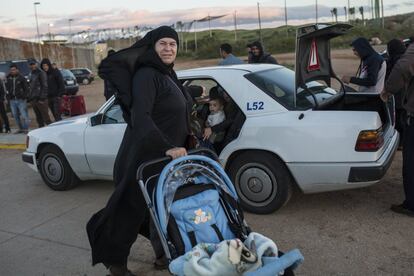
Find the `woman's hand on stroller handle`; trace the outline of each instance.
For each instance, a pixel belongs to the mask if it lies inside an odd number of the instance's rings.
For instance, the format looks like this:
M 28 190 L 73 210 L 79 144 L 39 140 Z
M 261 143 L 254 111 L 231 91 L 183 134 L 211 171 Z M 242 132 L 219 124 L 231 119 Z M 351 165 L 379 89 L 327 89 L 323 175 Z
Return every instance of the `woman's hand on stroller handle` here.
M 183 147 L 174 147 L 176 148 L 172 148 L 166 151 L 165 155 L 168 156 L 169 156 L 173 159 L 180 158 L 178 157 L 186 156 L 187 154 L 187 150 Z

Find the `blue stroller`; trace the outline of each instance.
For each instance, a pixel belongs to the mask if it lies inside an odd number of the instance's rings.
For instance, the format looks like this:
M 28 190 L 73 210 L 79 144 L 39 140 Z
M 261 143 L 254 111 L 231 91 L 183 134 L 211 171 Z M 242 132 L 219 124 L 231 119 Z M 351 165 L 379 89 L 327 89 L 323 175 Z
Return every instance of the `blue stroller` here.
M 247 239 L 251 231 L 244 218 L 234 186 L 219 163 L 217 155 L 208 149 L 201 149 L 190 152 L 188 156 L 182 157 L 171 161 L 171 158 L 164 158 L 147 162 L 139 166 L 137 174 L 138 182 L 143 194 L 166 257 L 170 263 L 189 252 L 199 244 L 218 244 L 224 241 L 236 239 L 243 242 Z M 285 269 L 283 275 L 294 275 L 292 270 L 299 262 L 295 262 Z M 160 173 L 153 173 L 159 171 L 167 163 Z M 279 252 L 279 256 L 284 254 Z

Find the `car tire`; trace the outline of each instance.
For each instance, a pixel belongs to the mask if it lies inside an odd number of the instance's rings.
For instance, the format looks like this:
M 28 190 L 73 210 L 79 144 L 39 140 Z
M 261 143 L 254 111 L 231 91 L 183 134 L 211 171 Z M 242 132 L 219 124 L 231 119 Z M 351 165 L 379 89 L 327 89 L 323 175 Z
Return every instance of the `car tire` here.
M 88 78 L 84 78 L 82 81 L 82 84 L 87 85 L 90 83 L 89 79 Z
M 77 185 L 80 181 L 73 171 L 63 153 L 59 148 L 53 145 L 48 145 L 41 150 L 38 160 L 39 164 L 39 170 L 42 178 L 48 187 L 54 190 L 59 191 L 63 191 L 71 189 Z
M 284 162 L 270 153 L 249 151 L 241 154 L 231 163 L 228 171 L 230 177 L 233 182 L 239 197 L 243 209 L 249 212 L 260 214 L 266 214 L 271 213 L 281 208 L 287 203 L 291 196 L 293 188 L 293 180 Z

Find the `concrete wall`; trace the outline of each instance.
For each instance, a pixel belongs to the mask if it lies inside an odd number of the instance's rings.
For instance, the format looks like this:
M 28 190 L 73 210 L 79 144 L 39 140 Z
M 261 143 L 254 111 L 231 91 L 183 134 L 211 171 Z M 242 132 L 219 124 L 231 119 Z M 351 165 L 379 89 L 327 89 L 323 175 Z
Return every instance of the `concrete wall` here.
M 94 50 L 85 48 L 73 48 L 57 45 L 47 44 L 49 45 L 41 45 L 37 43 L 33 43 L 19 40 L 2 37 L 0 37 L 0 61 L 5 60 L 12 60 L 34 58 L 40 62 L 41 58 L 49 58 L 52 62 L 56 62 L 59 67 L 64 68 L 83 67 L 87 67 L 93 70 L 96 70 L 96 66 L 94 54 Z

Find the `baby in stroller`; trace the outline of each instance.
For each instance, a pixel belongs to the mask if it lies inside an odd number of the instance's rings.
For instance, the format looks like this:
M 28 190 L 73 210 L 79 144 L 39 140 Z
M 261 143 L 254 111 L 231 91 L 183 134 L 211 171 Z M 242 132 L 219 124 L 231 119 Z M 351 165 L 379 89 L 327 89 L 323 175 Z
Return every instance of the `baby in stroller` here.
M 245 220 L 233 185 L 221 166 L 217 162 L 217 156 L 209 150 L 199 150 L 198 153 L 206 153 L 213 157 L 216 161 L 202 155 L 191 155 L 176 159 L 166 165 L 159 176 L 158 181 L 154 189 L 149 186 L 150 180 L 159 175 L 143 178 L 144 172 L 146 168 L 166 161 L 166 159 L 151 161 L 142 165 L 138 170 L 139 185 L 143 193 L 166 256 L 170 263 L 169 269 L 172 274 L 181 276 L 206 275 L 284 275 L 293 275 L 292 269 L 296 267 L 303 259 L 299 251 L 295 250 L 281 256 L 273 241 L 257 233 L 251 232 Z

